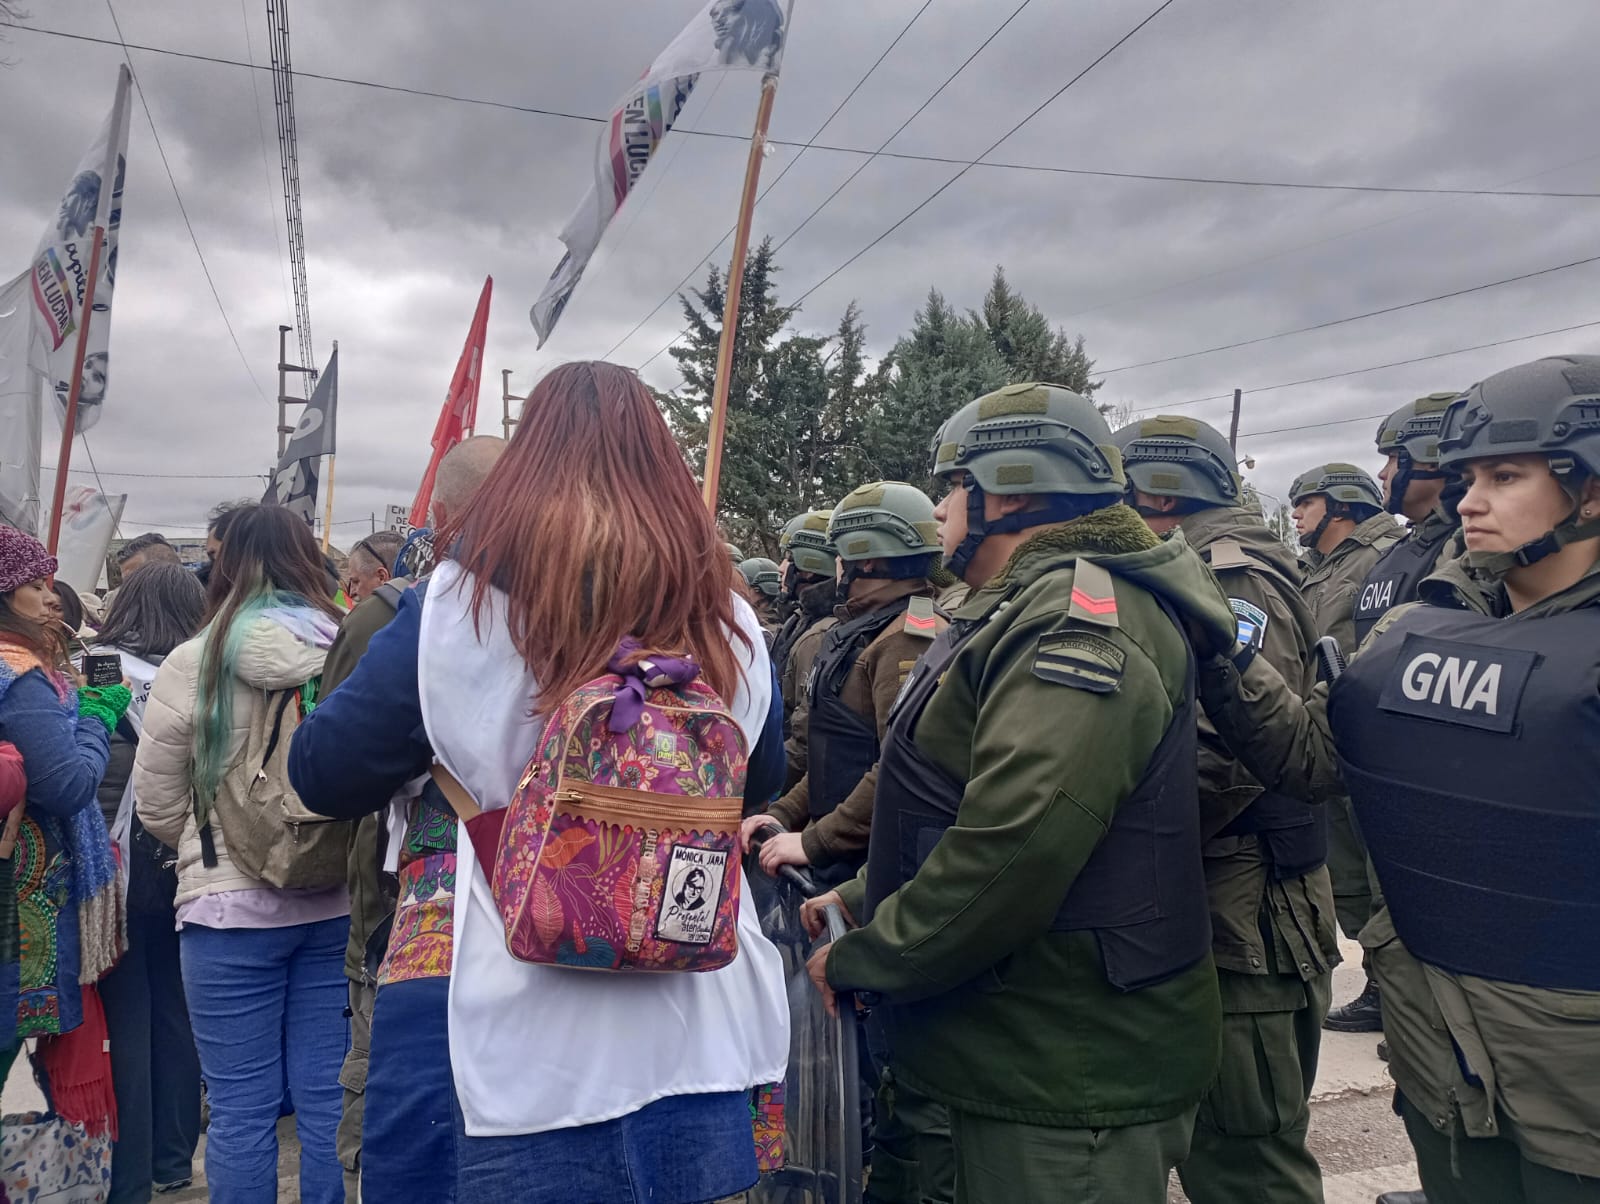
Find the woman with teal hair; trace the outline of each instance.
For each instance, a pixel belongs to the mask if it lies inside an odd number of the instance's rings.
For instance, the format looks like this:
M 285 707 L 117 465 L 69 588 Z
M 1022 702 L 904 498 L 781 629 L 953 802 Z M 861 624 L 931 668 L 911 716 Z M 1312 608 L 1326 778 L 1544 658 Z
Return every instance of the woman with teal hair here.
M 213 1202 L 247 1204 L 276 1199 L 278 1153 L 276 1129 L 285 1080 L 294 1101 L 301 1144 L 300 1197 L 309 1204 L 337 1204 L 344 1199 L 342 1172 L 334 1147 L 343 1094 L 337 1078 L 346 1045 L 344 957 L 350 908 L 341 866 L 337 880 L 298 890 L 279 889 L 243 871 L 228 852 L 218 798 L 244 754 L 252 726 L 261 731 L 282 702 L 311 697 L 342 615 L 332 599 L 319 550 L 303 519 L 280 507 L 248 506 L 236 513 L 210 578 L 206 626 L 198 637 L 176 647 L 156 673 L 133 770 L 137 816 L 151 835 L 179 850 L 176 903 L 185 994 L 212 1110 L 206 1150 L 206 1170 Z

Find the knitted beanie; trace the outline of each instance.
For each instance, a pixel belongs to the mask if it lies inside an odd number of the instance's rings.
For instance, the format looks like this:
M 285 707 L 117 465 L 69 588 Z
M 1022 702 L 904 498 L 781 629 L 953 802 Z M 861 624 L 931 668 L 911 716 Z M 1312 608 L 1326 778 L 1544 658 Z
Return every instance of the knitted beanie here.
M 57 571 L 58 563 L 38 540 L 17 528 L 0 524 L 0 593 L 9 593 L 27 583 L 51 576 Z

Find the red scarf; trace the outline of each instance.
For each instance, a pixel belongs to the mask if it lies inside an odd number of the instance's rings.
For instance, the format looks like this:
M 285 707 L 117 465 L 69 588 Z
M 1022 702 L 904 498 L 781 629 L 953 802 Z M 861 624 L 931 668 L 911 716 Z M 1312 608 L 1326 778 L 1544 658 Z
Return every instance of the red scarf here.
M 47 1095 L 53 1109 L 64 1120 L 83 1125 L 91 1136 L 109 1133 L 114 1142 L 118 1134 L 116 1104 L 113 1089 L 107 1022 L 96 986 L 86 984 L 82 987 L 83 1023 L 66 1034 L 40 1037 L 35 1059 L 46 1075 Z

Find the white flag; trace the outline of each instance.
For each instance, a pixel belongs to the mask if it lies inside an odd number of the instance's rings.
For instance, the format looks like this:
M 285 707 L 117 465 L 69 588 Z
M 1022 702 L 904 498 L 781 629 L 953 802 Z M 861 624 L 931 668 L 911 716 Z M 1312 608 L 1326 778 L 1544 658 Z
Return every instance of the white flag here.
M 0 286 L 0 521 L 35 535 L 38 529 L 42 426 L 42 378 L 29 368 L 30 346 L 34 336 L 28 272 Z
M 57 557 L 59 564 L 56 576 L 80 591 L 92 591 L 99 584 L 105 565 L 107 551 L 125 504 L 127 495 L 104 495 L 88 485 L 68 486 L 63 504 Z
M 701 73 L 716 70 L 755 70 L 776 74 L 780 65 L 786 31 L 786 17 L 777 0 L 712 0 L 662 53 L 620 101 L 597 142 L 594 183 L 559 236 L 568 249 L 530 312 L 541 348 L 554 329 L 610 223 L 625 202 L 687 102 Z
M 78 165 L 38 246 L 30 269 L 35 333 L 33 366 L 47 377 L 55 392 L 58 416 L 64 419 L 77 352 L 95 228 L 106 229 L 84 361 L 76 428 L 81 434 L 91 428 L 99 418 L 108 387 L 110 312 L 116 269 L 129 130 L 128 90 L 131 76 L 125 65 L 120 70 L 112 109 L 93 143 Z

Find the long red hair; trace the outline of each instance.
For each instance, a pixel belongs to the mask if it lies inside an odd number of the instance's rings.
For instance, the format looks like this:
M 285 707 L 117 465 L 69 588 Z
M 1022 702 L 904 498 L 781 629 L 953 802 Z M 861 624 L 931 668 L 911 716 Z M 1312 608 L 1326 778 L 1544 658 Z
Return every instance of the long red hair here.
M 600 674 L 625 635 L 638 640 L 642 656 L 653 652 L 693 655 L 709 685 L 730 702 L 742 673 L 730 639 L 752 642 L 735 623 L 732 566 L 691 473 L 645 385 L 629 370 L 603 361 L 563 365 L 545 376 L 529 395 L 513 439 L 486 479 L 440 533 L 437 546 L 474 574 L 472 605 L 480 633 L 492 587 L 507 593 L 510 638 L 540 686 L 540 710 L 546 714 L 580 684 Z

